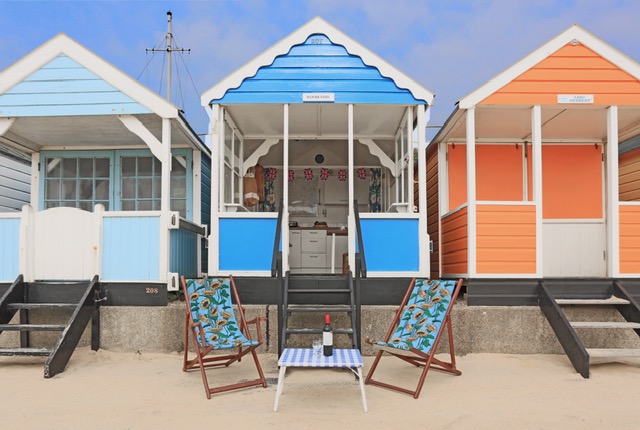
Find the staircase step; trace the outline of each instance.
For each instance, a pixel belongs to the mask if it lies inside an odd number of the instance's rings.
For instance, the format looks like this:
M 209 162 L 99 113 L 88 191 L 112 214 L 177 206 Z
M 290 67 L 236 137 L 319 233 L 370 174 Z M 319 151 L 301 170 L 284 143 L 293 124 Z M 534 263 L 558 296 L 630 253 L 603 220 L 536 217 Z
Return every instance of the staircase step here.
M 286 291 L 291 294 L 292 293 L 350 293 L 351 289 L 290 289 Z
M 40 348 L 0 348 L 0 356 L 49 356 L 53 351 L 52 349 Z
M 628 300 L 613 296 L 607 299 L 555 299 L 556 303 L 560 305 L 620 305 L 629 304 Z
M 640 349 L 586 349 L 587 353 L 588 353 L 590 358 L 635 358 L 640 357 Z
M 321 334 L 323 333 L 322 329 L 306 329 L 301 328 L 297 329 L 288 329 L 286 330 L 286 334 Z M 352 335 L 354 330 L 350 329 L 333 329 L 333 333 L 336 334 L 345 334 Z
M 77 308 L 78 304 L 66 303 L 11 303 L 7 305 L 7 309 L 12 310 L 29 309 L 27 310 L 40 309 L 66 309 L 73 310 Z
M 42 324 L 0 324 L 0 331 L 63 331 L 66 327 L 66 325 Z
M 286 312 L 325 312 L 329 313 L 336 312 L 352 312 L 351 307 L 347 306 L 305 306 L 303 307 L 288 307 Z
M 640 323 L 632 322 L 626 322 L 607 321 L 603 322 L 570 322 L 571 326 L 575 328 L 594 328 L 592 329 L 601 328 L 607 329 L 611 328 L 615 329 L 619 328 L 623 328 L 640 329 Z

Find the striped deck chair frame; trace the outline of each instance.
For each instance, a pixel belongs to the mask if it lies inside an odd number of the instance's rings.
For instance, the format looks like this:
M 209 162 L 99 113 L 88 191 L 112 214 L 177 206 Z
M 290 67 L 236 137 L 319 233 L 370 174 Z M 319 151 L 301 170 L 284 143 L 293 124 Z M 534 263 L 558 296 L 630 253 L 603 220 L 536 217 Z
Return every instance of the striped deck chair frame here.
M 181 282 L 187 308 L 186 313 L 183 367 L 183 372 L 200 369 L 207 398 L 210 399 L 212 394 L 248 387 L 261 385 L 266 388 L 267 384 L 256 351 L 262 343 L 260 320 L 267 320 L 260 317 L 247 321 L 232 277 L 222 278 L 186 279 L 182 276 Z M 216 367 L 227 367 L 235 362 L 239 362 L 246 354 L 251 354 L 260 378 L 232 384 L 213 387 L 209 386 L 206 369 Z M 189 358 L 189 334 L 192 335 L 196 358 Z M 248 324 L 255 325 L 258 340 L 252 340 Z M 236 319 L 232 299 L 236 303 L 238 318 Z
M 400 306 L 396 312 L 390 328 L 383 342 L 373 342 L 368 339 L 364 340 L 378 350 L 372 366 L 365 379 L 365 384 L 375 385 L 412 395 L 416 400 L 419 396 L 429 368 L 457 375 L 462 375 L 456 367 L 450 314 L 463 280 L 433 280 L 413 279 L 406 293 Z M 372 379 L 384 352 L 413 365 L 423 368 L 416 389 L 412 390 Z M 446 327 L 448 334 L 450 362 L 444 362 L 434 357 L 443 332 Z

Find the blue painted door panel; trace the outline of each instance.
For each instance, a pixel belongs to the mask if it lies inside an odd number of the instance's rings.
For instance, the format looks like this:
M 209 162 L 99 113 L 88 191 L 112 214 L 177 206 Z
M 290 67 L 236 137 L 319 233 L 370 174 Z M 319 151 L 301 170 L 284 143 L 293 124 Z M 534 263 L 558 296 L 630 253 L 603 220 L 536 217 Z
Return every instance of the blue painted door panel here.
M 160 281 L 159 266 L 159 255 L 160 245 L 159 241 L 160 223 L 159 217 L 105 217 L 103 224 L 103 255 L 102 264 L 103 280 L 108 281 Z
M 272 218 L 268 219 L 237 219 L 220 219 L 219 226 L 219 263 L 220 270 L 232 272 L 236 271 L 269 271 L 271 267 L 273 249 L 277 220 Z
M 419 249 L 418 220 L 414 219 L 361 219 L 361 226 L 367 270 L 374 272 L 413 272 L 419 270 Z

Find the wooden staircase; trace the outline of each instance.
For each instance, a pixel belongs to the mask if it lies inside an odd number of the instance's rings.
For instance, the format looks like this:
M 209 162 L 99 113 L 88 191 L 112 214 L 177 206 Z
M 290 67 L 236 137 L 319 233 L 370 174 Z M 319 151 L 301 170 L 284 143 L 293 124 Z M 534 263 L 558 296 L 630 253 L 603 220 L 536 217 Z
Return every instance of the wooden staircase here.
M 602 297 L 575 298 L 563 297 L 555 297 L 550 288 L 543 280 L 538 283 L 539 305 L 550 324 L 567 355 L 577 371 L 585 378 L 589 378 L 589 366 L 592 360 L 611 361 L 640 357 L 640 348 L 635 349 L 623 348 L 586 348 L 575 330 L 603 329 L 610 330 L 634 330 L 636 335 L 640 336 L 640 308 L 637 303 L 620 282 L 614 280 Z M 584 307 L 597 308 L 608 307 L 616 310 L 623 317 L 624 321 L 569 321 L 565 311 L 565 307 L 577 307 Z
M 20 332 L 20 347 L 8 347 L 0 348 L 0 356 L 47 356 L 44 367 L 44 378 L 49 378 L 64 370 L 89 321 L 94 317 L 94 324 L 92 328 L 92 349 L 97 350 L 99 346 L 97 311 L 99 284 L 97 275 L 90 282 L 69 284 L 55 283 L 38 283 L 30 284 L 24 283 L 21 274 L 0 299 L 0 335 L 7 332 Z M 38 332 L 58 332 L 57 340 L 51 346 L 31 346 L 33 342 L 32 335 Z M 44 314 L 54 315 L 59 321 L 55 323 L 31 323 L 32 316 Z M 12 322 L 16 313 L 19 313 L 19 323 Z M 41 341 L 40 343 L 52 343 Z
M 360 341 L 358 325 L 360 308 L 357 304 L 353 278 L 350 271 L 345 275 L 291 275 L 288 271 L 283 280 L 281 318 L 279 344 L 279 354 L 283 352 L 291 335 L 321 335 L 324 324 L 324 318 L 320 315 L 312 320 L 317 321 L 314 327 L 295 328 L 289 327 L 289 319 L 292 314 L 330 314 L 334 335 L 345 335 L 349 336 L 352 348 L 360 348 Z M 342 327 L 336 326 L 337 320 L 334 314 L 345 313 L 349 316 L 350 327 Z

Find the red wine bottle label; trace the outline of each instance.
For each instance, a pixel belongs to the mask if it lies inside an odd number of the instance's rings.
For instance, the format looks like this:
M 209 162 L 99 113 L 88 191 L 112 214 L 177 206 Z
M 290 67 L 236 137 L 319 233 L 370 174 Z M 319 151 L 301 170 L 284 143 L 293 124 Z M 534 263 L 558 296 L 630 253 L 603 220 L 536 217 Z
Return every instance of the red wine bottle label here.
M 323 346 L 333 346 L 333 333 L 331 332 L 323 332 Z

